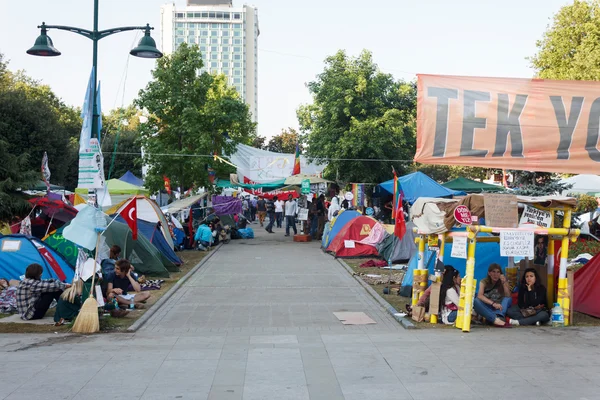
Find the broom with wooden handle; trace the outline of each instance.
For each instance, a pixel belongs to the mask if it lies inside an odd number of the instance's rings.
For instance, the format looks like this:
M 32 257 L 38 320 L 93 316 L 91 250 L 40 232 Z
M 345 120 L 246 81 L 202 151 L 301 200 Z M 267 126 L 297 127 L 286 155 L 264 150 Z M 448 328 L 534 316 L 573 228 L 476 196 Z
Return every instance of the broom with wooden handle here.
M 94 261 L 94 267 L 89 297 L 84 302 L 72 328 L 72 332 L 79 333 L 84 333 L 86 334 L 99 332 L 99 323 L 98 308 L 99 306 L 97 301 L 93 296 L 95 288 L 96 262 L 98 256 L 101 234 L 99 231 L 96 246 L 96 251 Z

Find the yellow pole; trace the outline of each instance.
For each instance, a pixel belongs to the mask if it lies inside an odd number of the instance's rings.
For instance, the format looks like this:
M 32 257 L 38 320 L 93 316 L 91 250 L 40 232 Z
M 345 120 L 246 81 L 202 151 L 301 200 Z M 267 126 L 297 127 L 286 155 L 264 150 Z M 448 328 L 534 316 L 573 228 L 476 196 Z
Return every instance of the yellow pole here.
M 462 332 L 469 332 L 470 330 L 472 309 L 474 293 L 474 272 L 475 260 L 476 238 L 476 232 L 468 231 L 468 247 L 465 279 L 466 277 L 465 288 L 465 297 L 464 312 L 462 326 Z
M 567 267 L 567 263 L 569 243 L 570 238 L 567 236 L 563 236 L 561 246 L 561 254 L 559 270 L 558 287 L 558 292 L 557 301 L 563 310 L 565 326 L 568 326 L 570 321 L 570 302 L 568 290 Z M 563 227 L 566 229 L 570 227 L 571 223 L 571 210 L 569 209 L 564 211 Z
M 463 279 L 461 279 L 461 286 L 459 298 L 459 303 L 456 322 L 455 323 L 456 328 L 462 329 L 464 321 L 464 307 L 465 303 L 466 285 L 466 277 L 463 277 Z
M 548 236 L 547 259 L 547 307 L 551 310 L 554 304 L 555 292 L 554 288 L 555 288 L 554 270 L 555 268 L 555 246 L 554 241 L 550 235 Z M 551 210 L 552 216 L 552 227 L 554 227 L 554 210 Z
M 421 295 L 424 290 L 423 286 L 426 286 L 426 281 L 427 273 L 424 274 L 425 279 L 422 282 L 422 278 L 424 267 L 424 260 L 425 244 L 426 236 L 420 234 L 418 240 L 418 264 L 417 269 L 414 270 L 413 275 L 413 287 L 412 306 L 416 305 Z

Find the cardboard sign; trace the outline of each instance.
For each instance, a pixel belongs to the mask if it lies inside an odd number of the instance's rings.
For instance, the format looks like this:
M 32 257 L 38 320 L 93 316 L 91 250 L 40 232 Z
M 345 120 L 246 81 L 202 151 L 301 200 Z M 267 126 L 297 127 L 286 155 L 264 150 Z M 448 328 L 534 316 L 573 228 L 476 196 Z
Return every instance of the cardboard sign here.
M 526 205 L 522 214 L 519 224 L 522 225 L 533 225 L 544 228 L 550 228 L 552 225 L 552 213 L 548 211 L 538 209 L 529 205 Z
M 309 220 L 308 219 L 308 209 L 306 208 L 299 208 L 298 213 L 298 220 L 303 221 Z
M 429 314 L 431 315 L 435 315 L 439 314 L 439 302 L 438 300 L 440 296 L 441 284 L 441 282 L 436 282 L 431 284 L 431 288 L 430 297 L 431 301 L 429 303 Z
M 527 257 L 531 259 L 534 257 L 534 233 L 525 231 L 500 231 L 500 255 L 504 257 Z
M 484 194 L 484 207 L 486 226 L 493 227 L 516 228 L 518 223 L 518 210 L 517 197 L 513 195 L 495 194 Z
M 467 237 L 453 237 L 452 247 L 451 252 L 451 257 L 456 258 L 468 259 L 467 258 Z
M 472 223 L 472 218 L 471 213 L 468 207 L 464 205 L 460 205 L 455 208 L 454 213 L 454 217 L 457 222 L 464 225 L 471 225 Z

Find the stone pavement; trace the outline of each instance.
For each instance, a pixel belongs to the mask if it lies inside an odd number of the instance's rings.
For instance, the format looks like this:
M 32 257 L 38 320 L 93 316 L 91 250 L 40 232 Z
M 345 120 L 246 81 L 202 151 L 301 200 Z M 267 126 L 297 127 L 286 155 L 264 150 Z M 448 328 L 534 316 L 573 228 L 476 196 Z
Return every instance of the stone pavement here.
M 553 329 L 548 327 L 510 329 L 476 328 L 468 334 L 452 329 L 403 330 L 332 257 L 321 252 L 317 243 L 294 243 L 279 230 L 271 236 L 256 227 L 257 238 L 224 245 L 137 333 L 90 335 L 0 335 L 1 381 L 0 399 L 277 399 L 379 399 L 600 399 L 600 328 Z M 343 326 L 331 313 L 344 310 L 365 312 L 378 322 L 375 326 Z

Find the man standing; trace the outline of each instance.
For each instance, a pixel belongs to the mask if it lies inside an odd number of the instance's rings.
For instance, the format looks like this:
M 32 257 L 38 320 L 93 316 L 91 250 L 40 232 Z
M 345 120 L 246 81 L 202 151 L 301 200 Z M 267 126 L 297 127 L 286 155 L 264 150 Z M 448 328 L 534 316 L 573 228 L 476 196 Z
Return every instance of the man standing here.
M 250 202 L 250 206 L 251 218 L 252 222 L 255 222 L 256 220 L 257 208 L 257 198 L 255 197 L 253 197 Z
M 320 240 L 322 239 L 324 229 L 326 212 L 325 199 L 325 198 L 324 194 L 321 194 L 318 198 L 316 206 L 317 212 L 318 222 L 317 235 L 317 239 Z
M 284 208 L 283 210 L 284 205 L 284 201 L 282 200 L 277 200 L 277 197 L 274 197 L 275 203 L 274 201 L 275 211 L 275 216 L 277 224 L 277 228 L 282 228 L 283 218 L 283 214 Z
M 258 201 L 257 200 L 256 209 L 257 209 L 260 226 L 263 227 L 264 225 L 265 218 L 267 213 L 266 202 L 262 196 L 261 195 Z
M 266 228 L 266 231 L 270 233 L 274 233 L 272 230 L 276 218 L 275 213 L 275 203 L 279 199 L 275 195 L 272 200 L 268 200 L 266 203 L 266 211 L 268 215 L 269 219 L 269 223 Z
M 249 204 L 248 197 L 244 197 L 242 201 L 242 206 L 243 216 L 249 221 L 251 220 L 250 215 L 250 209 Z
M 286 229 L 285 236 L 289 236 L 290 226 L 293 228 L 295 236 L 297 234 L 297 230 L 295 222 L 295 219 L 297 211 L 297 203 L 293 200 L 293 196 L 290 194 L 286 203 L 285 204 Z

